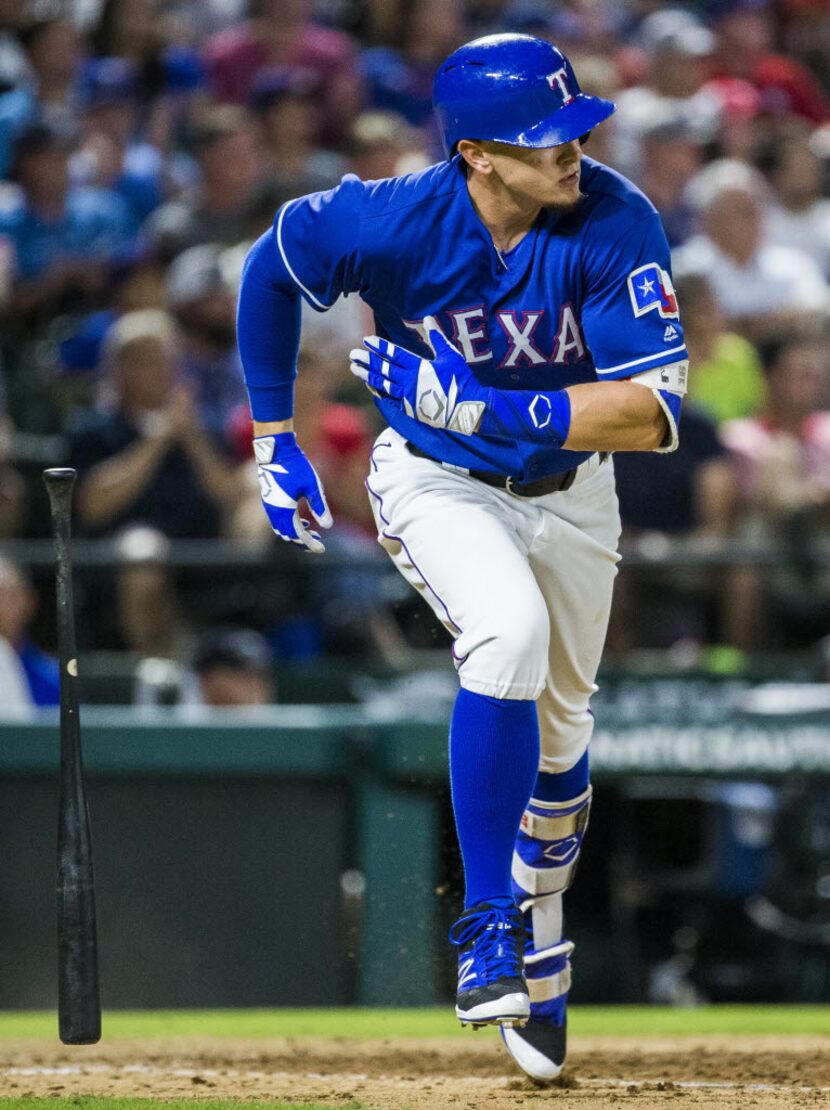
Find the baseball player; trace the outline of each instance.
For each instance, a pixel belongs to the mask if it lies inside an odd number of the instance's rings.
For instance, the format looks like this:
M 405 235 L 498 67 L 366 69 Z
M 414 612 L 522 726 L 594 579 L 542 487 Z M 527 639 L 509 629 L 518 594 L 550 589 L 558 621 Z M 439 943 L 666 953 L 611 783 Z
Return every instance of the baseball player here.
M 456 1012 L 463 1024 L 497 1024 L 510 1053 L 527 1073 L 540 1081 L 555 1078 L 563 1068 L 572 943 L 563 936 L 562 898 L 574 875 L 592 801 L 587 752 L 593 722 L 589 706 L 609 616 L 620 529 L 610 453 L 623 450 L 662 451 L 674 449 L 688 361 L 669 272 L 669 252 L 657 213 L 645 196 L 618 173 L 582 155 L 586 136 L 615 110 L 612 103 L 583 94 L 568 60 L 550 43 L 524 35 L 495 35 L 470 42 L 453 53 L 438 70 L 433 98 L 448 158 L 417 174 L 366 183 L 347 175 L 337 188 L 287 202 L 247 258 L 240 292 L 238 336 L 255 424 L 254 446 L 265 509 L 278 536 L 321 552 L 320 534 L 297 508 L 303 497 L 318 526 L 332 523 L 320 482 L 292 433 L 292 388 L 299 337 L 301 299 L 323 312 L 341 295 L 357 293 L 373 309 L 376 333 L 351 355 L 351 370 L 370 387 L 387 427 L 375 442 L 367 484 L 382 546 L 451 632 L 460 687 L 449 730 L 452 800 L 465 873 L 466 908 L 449 933 L 460 954 Z

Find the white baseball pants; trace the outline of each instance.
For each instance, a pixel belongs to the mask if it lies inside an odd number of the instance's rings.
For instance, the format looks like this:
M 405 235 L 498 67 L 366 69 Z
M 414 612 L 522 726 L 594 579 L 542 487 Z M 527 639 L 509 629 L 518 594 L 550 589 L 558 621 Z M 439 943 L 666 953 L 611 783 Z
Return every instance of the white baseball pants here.
M 596 454 L 580 466 L 571 489 L 537 498 L 521 498 L 409 453 L 401 435 L 387 428 L 375 442 L 367 484 L 381 542 L 404 577 L 422 594 L 454 639 L 453 655 L 462 687 L 497 698 L 537 700 L 541 740 L 540 770 L 555 773 L 570 769 L 585 752 L 594 725 L 589 706 L 607 628 L 618 555 L 620 523 L 611 459 L 602 462 Z

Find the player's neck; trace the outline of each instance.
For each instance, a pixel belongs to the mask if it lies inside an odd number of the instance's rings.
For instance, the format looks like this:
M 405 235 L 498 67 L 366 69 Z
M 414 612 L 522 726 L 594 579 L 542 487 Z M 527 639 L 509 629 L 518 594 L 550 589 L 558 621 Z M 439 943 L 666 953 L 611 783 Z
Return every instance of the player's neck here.
M 470 197 L 477 214 L 488 230 L 498 250 L 506 252 L 514 248 L 532 227 L 541 210 L 541 206 L 533 202 L 517 198 L 500 180 L 472 173 L 467 180 L 467 186 Z

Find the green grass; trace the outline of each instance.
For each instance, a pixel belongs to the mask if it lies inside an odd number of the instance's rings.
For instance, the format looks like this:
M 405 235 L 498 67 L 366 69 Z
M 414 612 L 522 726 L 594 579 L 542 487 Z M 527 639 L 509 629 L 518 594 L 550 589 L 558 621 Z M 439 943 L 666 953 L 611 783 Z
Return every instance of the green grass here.
M 63 1107 L 74 1107 L 78 1110 L 151 1110 L 159 1105 L 159 1100 L 134 1098 L 114 1098 L 82 1096 L 63 1099 L 57 1104 L 54 1098 L 21 1097 L 17 1099 L 0 1097 L 0 1110 L 51 1110 L 55 1110 L 56 1105 Z M 331 1104 L 292 1103 L 258 1100 L 253 1101 L 221 1099 L 209 1100 L 210 1110 L 331 1110 Z M 164 1110 L 194 1110 L 194 1100 L 177 1099 L 163 1102 Z M 360 1110 L 360 1103 L 340 1104 L 338 1110 Z
M 419 1038 L 465 1036 L 453 1015 L 451 1007 L 430 1009 L 337 1009 L 161 1011 L 104 1011 L 103 1041 L 156 1037 L 266 1038 L 290 1035 L 355 1038 Z M 712 1006 L 689 1010 L 646 1007 L 572 1007 L 571 1025 L 574 1036 L 629 1036 L 642 1039 L 671 1036 L 738 1035 L 814 1035 L 830 1037 L 830 1006 L 770 1006 Z M 30 1038 L 57 1041 L 57 1018 L 53 1012 L 0 1012 L 0 1038 Z

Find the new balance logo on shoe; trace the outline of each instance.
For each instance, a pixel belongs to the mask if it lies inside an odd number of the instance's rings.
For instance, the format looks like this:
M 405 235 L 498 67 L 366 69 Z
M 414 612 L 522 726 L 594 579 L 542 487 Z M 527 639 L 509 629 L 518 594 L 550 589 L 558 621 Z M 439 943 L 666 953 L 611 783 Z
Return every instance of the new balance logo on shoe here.
M 674 325 L 668 324 L 665 329 L 663 337 L 664 342 L 669 342 L 678 338 L 679 333 Z
M 458 971 L 458 988 L 460 988 L 470 981 L 476 978 L 476 973 L 474 967 L 474 959 L 464 960 L 459 966 Z

